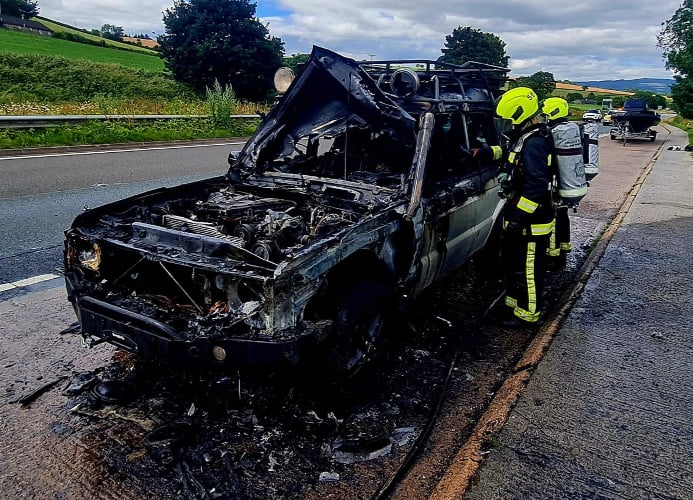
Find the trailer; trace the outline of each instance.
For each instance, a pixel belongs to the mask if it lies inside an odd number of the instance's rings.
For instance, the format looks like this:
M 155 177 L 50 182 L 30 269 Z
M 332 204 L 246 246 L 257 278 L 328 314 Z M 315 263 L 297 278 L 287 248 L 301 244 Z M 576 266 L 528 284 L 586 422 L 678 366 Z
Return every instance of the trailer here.
M 610 140 L 622 140 L 624 145 L 626 144 L 628 140 L 648 140 L 653 143 L 656 139 L 657 131 L 650 128 L 647 128 L 643 130 L 635 130 L 629 120 L 624 120 L 620 121 L 616 121 L 615 126 L 610 129 Z
M 657 132 L 649 127 L 657 125 L 661 119 L 660 115 L 652 110 L 648 109 L 645 99 L 631 99 L 625 101 L 623 109 L 619 111 L 612 113 L 611 118 L 614 126 L 610 131 L 610 140 L 622 140 L 625 145 L 629 139 L 642 139 L 654 142 Z

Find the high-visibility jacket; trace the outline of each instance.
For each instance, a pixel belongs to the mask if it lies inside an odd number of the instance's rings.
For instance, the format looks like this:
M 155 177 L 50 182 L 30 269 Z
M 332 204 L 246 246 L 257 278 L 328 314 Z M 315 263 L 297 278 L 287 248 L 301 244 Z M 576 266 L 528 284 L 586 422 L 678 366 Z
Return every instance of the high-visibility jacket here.
M 530 230 L 529 234 L 536 236 L 549 235 L 553 229 L 554 215 L 550 190 L 552 178 L 550 166 L 550 158 L 552 151 L 552 145 L 545 128 L 535 125 L 510 144 L 508 156 L 508 167 L 512 170 L 511 180 L 514 190 L 514 195 L 508 200 L 505 210 L 505 220 L 522 222 L 525 228 Z

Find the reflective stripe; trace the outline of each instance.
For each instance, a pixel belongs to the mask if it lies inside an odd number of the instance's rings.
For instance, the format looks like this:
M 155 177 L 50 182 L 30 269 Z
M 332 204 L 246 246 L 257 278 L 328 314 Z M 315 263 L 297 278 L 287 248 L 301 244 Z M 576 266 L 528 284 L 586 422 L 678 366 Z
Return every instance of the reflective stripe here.
M 536 311 L 537 305 L 537 295 L 535 276 L 536 242 L 531 241 L 527 243 L 527 254 L 525 266 L 526 283 L 528 302 L 528 312 L 533 313 Z M 522 309 L 516 306 L 516 312 L 518 309 Z
M 560 255 L 560 250 L 562 249 L 556 248 L 548 248 L 546 254 L 550 257 L 559 257 Z
M 560 250 L 568 252 L 572 251 L 572 243 L 570 242 L 563 242 L 561 243 L 560 244 Z
M 525 310 L 519 307 L 516 307 L 513 312 L 515 316 L 529 323 L 533 323 L 538 321 L 541 315 L 541 312 L 535 312 L 533 313 Z
M 555 223 L 556 222 L 552 221 L 548 223 L 535 224 L 531 224 L 531 234 L 535 236 L 540 236 L 549 235 L 554 229 Z
M 555 257 L 560 255 L 560 250 L 557 246 L 556 241 L 556 233 L 555 229 L 550 233 L 549 243 L 546 252 L 548 256 Z
M 493 158 L 494 160 L 498 160 L 502 158 L 503 152 L 502 148 L 501 146 L 493 145 L 495 146 L 491 146 L 491 147 L 493 154 Z
M 580 198 L 584 197 L 587 193 L 588 189 L 586 185 L 578 188 L 570 189 L 559 189 L 559 195 L 562 198 Z
M 552 166 L 552 155 L 549 155 L 547 158 L 547 164 L 549 167 Z
M 517 203 L 517 208 L 523 211 L 532 214 L 537 208 L 539 204 L 531 200 L 522 196 Z
M 516 155 L 516 152 L 512 151 L 513 152 L 510 152 L 508 156 L 508 160 L 510 163 L 514 163 Z
M 517 299 L 514 298 L 506 295 L 505 300 L 505 304 L 506 306 L 514 308 L 517 307 Z

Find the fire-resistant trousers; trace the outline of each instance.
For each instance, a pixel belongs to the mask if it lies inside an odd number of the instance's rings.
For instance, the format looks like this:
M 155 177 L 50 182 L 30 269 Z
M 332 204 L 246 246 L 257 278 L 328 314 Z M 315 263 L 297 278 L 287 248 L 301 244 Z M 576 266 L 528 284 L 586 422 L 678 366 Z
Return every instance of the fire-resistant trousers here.
M 502 239 L 502 257 L 506 282 L 506 292 L 505 305 L 511 308 L 513 314 L 521 320 L 531 323 L 538 321 L 544 304 L 543 298 L 546 255 L 551 233 L 539 235 L 530 235 L 528 229 L 508 231 L 504 229 Z
M 569 214 L 569 208 L 566 206 L 559 206 L 556 212 L 555 229 L 551 234 L 547 254 L 551 257 L 558 257 L 562 254 L 568 253 L 572 250 L 570 221 Z

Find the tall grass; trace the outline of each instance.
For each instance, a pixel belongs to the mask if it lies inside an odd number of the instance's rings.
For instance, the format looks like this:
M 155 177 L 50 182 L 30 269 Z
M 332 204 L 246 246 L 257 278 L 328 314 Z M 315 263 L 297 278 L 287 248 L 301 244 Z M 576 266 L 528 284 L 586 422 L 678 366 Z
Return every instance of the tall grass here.
M 693 119 L 688 119 L 677 116 L 667 121 L 672 125 L 683 130 L 688 133 L 689 140 L 689 144 L 693 144 Z
M 47 103 L 54 102 L 81 102 L 94 99 L 98 96 L 107 96 L 112 98 L 161 100 L 194 99 L 196 95 L 188 86 L 175 82 L 172 77 L 162 72 L 154 73 L 142 70 L 129 69 L 117 64 L 106 64 L 80 60 L 73 60 L 59 56 L 23 55 L 2 51 L 0 57 L 0 105 L 28 101 Z
M 213 88 L 206 88 L 206 95 L 210 118 L 215 125 L 220 126 L 227 126 L 231 120 L 230 116 L 233 112 L 236 106 L 235 94 L 231 85 L 221 86 L 219 82 L 215 79 Z
M 88 145 L 139 142 L 184 140 L 241 137 L 248 137 L 253 133 L 260 120 L 230 120 L 227 126 L 221 127 L 215 125 L 211 119 L 199 119 L 173 120 L 160 120 L 145 124 L 131 123 L 124 121 L 95 121 L 81 125 L 29 130 L 0 129 L 0 149 L 14 149 L 74 145 Z

